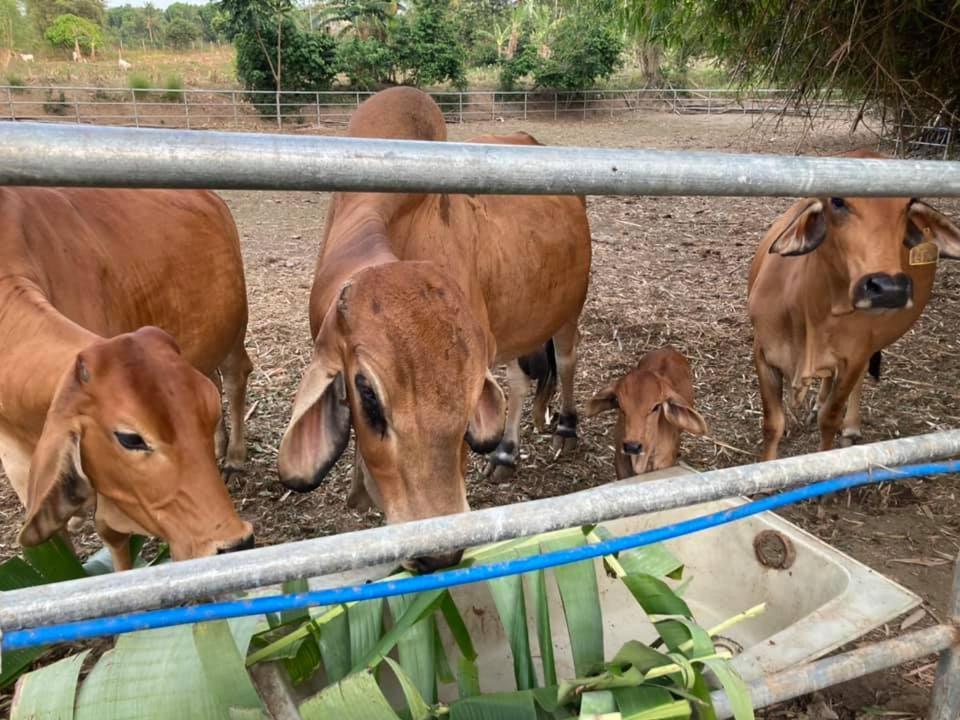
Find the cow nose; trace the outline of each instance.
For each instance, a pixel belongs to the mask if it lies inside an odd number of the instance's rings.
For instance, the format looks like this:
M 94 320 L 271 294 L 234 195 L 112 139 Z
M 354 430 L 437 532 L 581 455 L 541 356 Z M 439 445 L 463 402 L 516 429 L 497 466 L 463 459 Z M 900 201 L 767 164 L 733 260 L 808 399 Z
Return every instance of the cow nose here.
M 643 452 L 643 448 L 642 444 L 638 443 L 628 442 L 623 443 L 623 450 L 625 454 L 632 455 L 639 455 Z
M 854 289 L 854 306 L 858 309 L 884 308 L 889 309 L 897 309 L 911 306 L 912 300 L 912 280 L 908 275 L 901 273 L 894 275 L 883 273 L 875 273 L 863 277 Z
M 434 555 L 417 557 L 402 563 L 403 567 L 409 571 L 419 574 L 424 574 L 447 568 L 457 564 L 462 559 L 463 549 L 449 553 Z
M 252 533 L 247 536 L 232 544 L 224 547 L 218 548 L 217 555 L 239 551 L 253 549 L 255 542 L 254 534 Z

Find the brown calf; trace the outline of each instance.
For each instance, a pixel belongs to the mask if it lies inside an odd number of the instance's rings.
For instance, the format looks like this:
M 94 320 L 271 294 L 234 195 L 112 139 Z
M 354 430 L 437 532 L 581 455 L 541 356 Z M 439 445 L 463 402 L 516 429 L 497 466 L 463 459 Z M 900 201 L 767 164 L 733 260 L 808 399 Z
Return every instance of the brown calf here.
M 231 405 L 231 424 L 226 466 L 237 467 L 244 461 L 243 410 L 246 381 L 251 366 L 243 347 L 247 316 L 244 279 L 236 227 L 222 200 L 208 192 L 89 189 L 0 188 L 0 264 L 4 269 L 0 291 L 0 462 L 28 513 L 19 540 L 33 546 L 61 530 L 75 514 L 95 505 L 97 530 L 112 552 L 115 569 L 131 567 L 128 538 L 133 533 L 157 536 L 168 542 L 174 559 L 193 558 L 253 544 L 252 528 L 237 516 L 217 467 L 215 440 L 222 445 L 219 389 L 210 378 L 222 370 Z
M 820 450 L 830 449 L 839 430 L 847 442 L 860 438 L 860 389 L 870 358 L 903 335 L 918 318 L 929 300 L 938 257 L 960 259 L 960 232 L 945 216 L 920 200 L 905 198 L 809 198 L 798 201 L 775 222 L 762 240 L 750 269 L 748 308 L 754 329 L 754 355 L 763 406 L 764 460 L 776 459 L 785 427 L 782 393 L 786 381 L 791 403 L 799 405 L 814 380 L 822 380 L 816 410 L 821 434 Z M 851 157 L 883 158 L 875 153 L 861 151 L 847 154 Z
M 694 408 L 694 395 L 689 363 L 682 354 L 669 346 L 645 354 L 633 370 L 596 393 L 587 405 L 587 416 L 591 417 L 607 411 L 618 410 L 618 415 L 614 433 L 616 475 L 620 479 L 673 466 L 677 460 L 681 431 L 702 435 L 708 432 L 705 420 Z

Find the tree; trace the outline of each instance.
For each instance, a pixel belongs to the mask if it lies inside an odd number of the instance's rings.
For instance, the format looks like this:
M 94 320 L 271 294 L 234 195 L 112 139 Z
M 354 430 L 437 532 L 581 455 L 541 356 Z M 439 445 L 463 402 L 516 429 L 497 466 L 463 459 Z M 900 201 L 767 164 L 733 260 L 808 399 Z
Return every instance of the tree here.
M 218 3 L 208 2 L 206 5 L 199 6 L 198 10 L 201 21 L 203 36 L 204 40 L 211 42 L 219 42 L 223 39 L 229 39 L 226 28 L 229 23 L 227 14 L 219 8 Z
M 584 90 L 593 86 L 597 80 L 608 78 L 622 63 L 623 44 L 618 35 L 609 24 L 598 20 L 597 15 L 584 9 L 561 19 L 550 37 L 550 52 L 534 70 L 535 81 L 539 86 L 564 90 Z
M 176 17 L 167 24 L 164 35 L 167 43 L 177 49 L 185 49 L 190 47 L 192 43 L 200 37 L 201 33 L 201 25 L 192 23 L 184 17 Z
M 162 14 L 151 2 L 147 2 L 142 9 L 141 14 L 142 23 L 151 44 L 156 45 L 156 39 L 162 28 Z
M 86 19 L 99 26 L 103 24 L 105 16 L 105 5 L 104 0 L 26 0 L 27 15 L 39 34 L 44 34 L 58 16 L 65 15 L 72 15 Z
M 464 87 L 466 83 L 464 65 L 464 50 L 458 40 L 456 27 L 453 21 L 448 0 L 417 0 L 413 7 L 411 19 L 398 24 L 394 39 L 394 45 L 399 67 L 403 72 L 408 73 L 412 83 L 417 86 L 432 85 L 448 80 L 458 87 Z
M 19 48 L 27 48 L 33 39 L 33 35 L 28 20 L 22 13 L 16 0 L 0 0 L 0 47 Z
M 88 20 L 71 14 L 67 14 L 56 17 L 45 33 L 45 37 L 52 45 L 71 49 L 78 45 L 89 53 L 94 46 L 102 47 L 103 41 L 101 29 Z

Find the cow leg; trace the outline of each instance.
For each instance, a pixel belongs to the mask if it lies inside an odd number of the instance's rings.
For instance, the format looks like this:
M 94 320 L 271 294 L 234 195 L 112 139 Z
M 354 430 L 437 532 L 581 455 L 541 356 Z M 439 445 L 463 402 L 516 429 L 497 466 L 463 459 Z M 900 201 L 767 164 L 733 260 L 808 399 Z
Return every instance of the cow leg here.
M 106 524 L 102 518 L 98 517 L 95 524 L 98 535 L 103 539 L 104 543 L 110 551 L 114 571 L 129 570 L 134 566 L 130 548 L 130 534 L 115 531 Z
M 515 474 L 522 408 L 530 389 L 530 380 L 517 361 L 513 361 L 507 364 L 506 376 L 509 393 L 506 419 L 503 437 L 495 450 L 489 457 L 485 475 L 496 481 L 502 482 L 509 479 Z
M 864 379 L 864 375 L 861 373 L 847 400 L 846 409 L 842 424 L 840 447 L 845 447 L 859 443 L 862 438 L 861 423 L 861 398 Z
M 821 407 L 818 418 L 821 435 L 820 450 L 828 450 L 833 448 L 835 439 L 842 426 L 844 410 L 848 400 L 856 400 L 859 406 L 859 392 L 854 392 L 862 382 L 865 369 L 865 365 L 861 364 L 851 368 L 846 368 L 844 372 L 837 377 L 830 395 L 826 403 Z
M 784 433 L 785 425 L 785 417 L 782 394 L 783 390 L 783 377 L 781 371 L 766 363 L 761 349 L 755 346 L 754 355 L 763 410 L 763 450 L 762 457 L 763 461 L 773 460 L 777 458 L 779 445 Z
M 820 408 L 826 403 L 833 386 L 833 377 L 821 378 L 820 387 L 818 394 L 813 407 L 807 418 L 807 425 L 812 426 L 816 421 L 818 417 Z
M 246 458 L 245 424 L 244 419 L 247 382 L 253 366 L 241 340 L 225 359 L 221 367 L 229 408 L 230 417 L 229 438 L 224 466 L 224 470 L 227 475 L 241 470 Z
M 578 318 L 574 319 L 561 328 L 554 338 L 558 373 L 561 387 L 561 410 L 553 440 L 553 446 L 558 455 L 563 452 L 573 450 L 577 445 L 577 427 L 578 419 L 574 396 L 574 382 L 577 360 L 577 346 L 579 341 Z
M 227 431 L 225 418 L 221 412 L 215 431 L 214 441 L 215 445 L 215 455 L 218 461 L 222 461 L 226 454 L 227 448 Z M 216 387 L 222 403 L 222 396 L 223 390 L 221 373 L 215 370 L 209 377 Z

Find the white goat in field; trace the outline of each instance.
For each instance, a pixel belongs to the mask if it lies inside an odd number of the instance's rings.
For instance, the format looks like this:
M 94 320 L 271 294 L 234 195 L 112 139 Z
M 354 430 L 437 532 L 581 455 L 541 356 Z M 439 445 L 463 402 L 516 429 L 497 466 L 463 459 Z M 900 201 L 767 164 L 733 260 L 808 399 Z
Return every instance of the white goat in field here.
M 19 53 L 19 56 L 22 62 L 34 62 L 34 55 L 26 53 Z
M 118 50 L 118 65 L 119 69 L 123 71 L 127 71 L 132 68 L 132 64 L 122 58 L 121 51 Z

